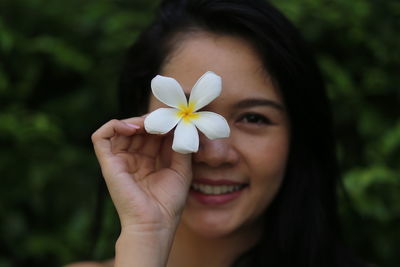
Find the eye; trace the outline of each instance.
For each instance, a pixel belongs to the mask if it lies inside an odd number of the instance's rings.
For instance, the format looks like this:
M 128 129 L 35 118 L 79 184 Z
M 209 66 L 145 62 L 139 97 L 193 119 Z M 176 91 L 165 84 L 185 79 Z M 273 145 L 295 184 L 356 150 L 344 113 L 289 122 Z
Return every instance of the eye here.
M 242 115 L 241 115 L 239 119 L 239 122 L 241 122 L 253 124 L 258 124 L 256 125 L 263 124 L 273 124 L 270 119 L 263 115 L 256 113 L 246 113 Z

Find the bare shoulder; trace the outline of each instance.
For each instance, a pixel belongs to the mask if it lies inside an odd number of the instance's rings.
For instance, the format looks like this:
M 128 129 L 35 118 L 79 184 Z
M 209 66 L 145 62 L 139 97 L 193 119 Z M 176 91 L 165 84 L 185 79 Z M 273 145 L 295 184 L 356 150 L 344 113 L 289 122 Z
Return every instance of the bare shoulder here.
M 109 261 L 97 262 L 79 262 L 66 265 L 63 267 L 113 267 L 114 265 L 114 260 L 107 260 Z
M 64 267 L 105 267 L 105 265 L 101 263 L 97 262 L 76 262 L 78 263 L 74 263 L 63 266 Z

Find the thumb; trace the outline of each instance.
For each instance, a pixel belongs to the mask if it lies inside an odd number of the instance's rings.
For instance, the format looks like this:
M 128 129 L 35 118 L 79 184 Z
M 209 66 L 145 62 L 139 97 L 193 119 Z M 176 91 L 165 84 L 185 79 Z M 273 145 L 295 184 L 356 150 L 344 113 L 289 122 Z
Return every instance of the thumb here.
M 193 176 L 192 171 L 192 154 L 183 154 L 173 151 L 171 154 L 171 163 L 170 168 L 175 171 L 183 178 L 186 183 L 187 181 L 187 186 L 190 186 L 192 179 Z

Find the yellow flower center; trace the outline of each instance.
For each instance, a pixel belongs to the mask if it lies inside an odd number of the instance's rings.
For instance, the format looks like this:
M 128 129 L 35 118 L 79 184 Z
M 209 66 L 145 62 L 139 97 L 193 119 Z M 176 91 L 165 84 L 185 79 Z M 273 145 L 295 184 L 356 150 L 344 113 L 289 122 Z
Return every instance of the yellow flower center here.
M 198 118 L 199 115 L 198 114 L 194 112 L 194 104 L 192 103 L 187 104 L 189 105 L 179 105 L 179 110 L 177 113 L 178 116 L 182 118 L 184 122 L 190 122 L 192 118 L 193 119 Z

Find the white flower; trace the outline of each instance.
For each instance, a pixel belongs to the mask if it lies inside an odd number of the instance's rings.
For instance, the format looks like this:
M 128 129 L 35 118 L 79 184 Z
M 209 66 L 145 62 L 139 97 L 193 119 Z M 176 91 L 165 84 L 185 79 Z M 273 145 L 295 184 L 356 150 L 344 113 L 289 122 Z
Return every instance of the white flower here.
M 154 111 L 147 116 L 144 122 L 145 129 L 148 133 L 155 134 L 164 134 L 168 132 L 176 126 L 174 134 L 172 149 L 177 152 L 185 154 L 198 151 L 199 143 L 199 136 L 197 130 L 198 128 L 208 139 L 224 138 L 229 136 L 230 130 L 227 122 L 221 115 L 211 112 L 203 111 L 195 112 L 207 105 L 213 100 L 220 95 L 221 89 L 221 78 L 213 72 L 208 71 L 198 80 L 192 89 L 188 102 L 181 86 L 175 79 L 158 75 L 151 81 L 152 92 L 157 99 L 172 108 L 160 108 Z

